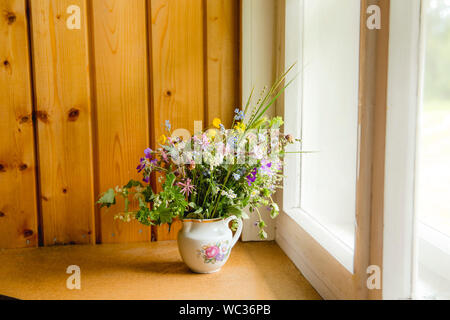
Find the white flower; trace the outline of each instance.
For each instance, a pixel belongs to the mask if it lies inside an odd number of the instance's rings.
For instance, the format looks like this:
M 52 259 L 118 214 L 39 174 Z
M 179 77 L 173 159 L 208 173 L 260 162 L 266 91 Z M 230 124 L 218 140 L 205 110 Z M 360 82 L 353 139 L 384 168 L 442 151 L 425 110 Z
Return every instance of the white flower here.
M 253 198 L 259 195 L 259 191 L 255 190 L 254 189 L 251 193 L 251 197 Z
M 251 153 L 251 154 L 255 159 L 260 160 L 264 157 L 264 153 L 263 149 L 260 145 L 256 145 L 253 149 Z
M 222 190 L 221 195 L 224 196 L 225 196 L 230 199 L 235 199 L 236 197 L 236 195 L 233 190 L 230 189 L 228 192 L 224 190 Z

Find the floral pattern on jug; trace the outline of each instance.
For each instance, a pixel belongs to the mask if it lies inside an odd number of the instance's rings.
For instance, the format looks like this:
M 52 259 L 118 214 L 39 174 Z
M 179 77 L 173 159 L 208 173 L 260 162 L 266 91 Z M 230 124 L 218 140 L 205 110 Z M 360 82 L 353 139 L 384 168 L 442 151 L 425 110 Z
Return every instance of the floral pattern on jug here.
M 204 263 L 210 263 L 214 264 L 217 262 L 222 262 L 228 255 L 230 251 L 229 245 L 229 241 L 227 240 L 228 241 L 218 242 L 214 244 L 205 245 L 199 250 L 198 251 L 198 255 L 203 259 Z

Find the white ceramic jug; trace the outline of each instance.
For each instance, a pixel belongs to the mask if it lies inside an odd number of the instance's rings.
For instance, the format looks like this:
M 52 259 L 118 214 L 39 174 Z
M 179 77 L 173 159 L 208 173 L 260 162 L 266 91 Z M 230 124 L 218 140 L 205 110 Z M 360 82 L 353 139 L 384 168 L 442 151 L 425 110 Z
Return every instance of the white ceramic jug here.
M 197 220 L 192 219 L 184 220 L 182 228 L 178 234 L 178 245 L 180 254 L 183 260 L 192 271 L 198 273 L 213 273 L 219 271 L 229 258 L 231 250 L 241 235 L 243 225 L 242 220 L 234 216 L 223 219 Z M 235 219 L 238 223 L 238 228 L 234 236 L 229 227 L 229 222 Z

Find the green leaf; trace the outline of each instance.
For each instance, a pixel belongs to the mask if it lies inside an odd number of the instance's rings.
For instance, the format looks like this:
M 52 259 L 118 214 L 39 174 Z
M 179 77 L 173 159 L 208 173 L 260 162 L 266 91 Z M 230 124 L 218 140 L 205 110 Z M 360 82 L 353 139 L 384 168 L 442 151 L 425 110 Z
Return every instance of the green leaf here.
M 176 178 L 175 174 L 173 173 L 168 173 L 166 176 L 166 180 L 164 184 L 164 187 L 169 187 L 173 186 L 174 182 Z
M 160 221 L 162 224 L 167 223 L 171 224 L 173 219 L 171 210 L 168 209 L 164 209 L 160 211 Z
M 129 188 L 140 186 L 142 187 L 142 183 L 138 181 L 134 180 L 130 180 L 127 185 L 124 186 L 124 188 L 131 189 Z
M 193 213 L 198 214 L 199 214 L 203 212 L 203 208 L 201 207 L 199 208 Z
M 247 114 L 248 109 L 251 102 L 252 98 L 255 88 L 253 86 L 253 89 L 252 89 L 248 99 L 244 110 L 244 114 Z
M 259 235 L 262 240 L 268 239 L 267 238 L 267 234 L 264 230 L 260 230 Z
M 272 203 L 271 205 L 271 209 L 272 209 L 270 213 L 270 215 L 272 219 L 276 218 L 279 214 L 279 207 L 276 203 Z
M 101 204 L 101 208 L 106 206 L 106 207 L 110 208 L 109 207 L 116 204 L 115 193 L 114 188 L 113 190 L 112 188 L 105 192 L 97 202 L 99 204 Z
M 242 212 L 244 211 L 236 207 L 228 207 L 227 210 L 229 214 L 230 212 L 230 215 L 242 216 Z

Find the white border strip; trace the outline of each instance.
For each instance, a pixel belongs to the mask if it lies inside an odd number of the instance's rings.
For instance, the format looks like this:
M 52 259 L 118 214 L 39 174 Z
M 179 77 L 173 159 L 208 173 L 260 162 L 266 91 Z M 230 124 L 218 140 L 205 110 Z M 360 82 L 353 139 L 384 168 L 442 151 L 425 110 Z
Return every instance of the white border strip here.
M 391 4 L 388 83 L 387 109 L 385 187 L 384 194 L 384 228 L 383 263 L 383 299 L 411 299 L 413 272 L 414 226 L 414 185 L 416 134 L 420 65 L 419 63 L 421 0 L 393 0 Z

